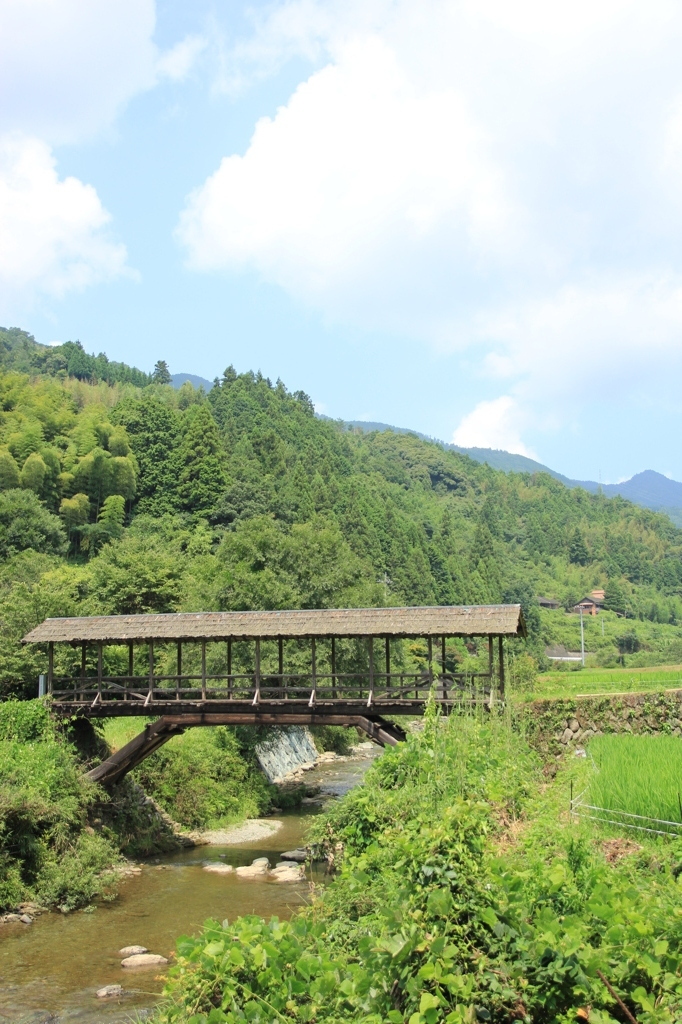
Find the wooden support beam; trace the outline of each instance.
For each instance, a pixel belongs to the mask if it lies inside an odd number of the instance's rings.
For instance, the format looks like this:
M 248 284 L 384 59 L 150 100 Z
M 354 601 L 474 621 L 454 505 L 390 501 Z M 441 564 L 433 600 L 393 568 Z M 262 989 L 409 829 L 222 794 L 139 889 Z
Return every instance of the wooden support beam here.
M 446 639 L 444 635 L 441 639 L 441 698 L 447 701 L 448 695 L 446 677 Z
M 491 634 L 488 638 L 488 664 L 490 684 L 491 690 L 493 686 L 494 668 L 494 650 L 493 637 Z
M 332 696 L 335 700 L 337 696 L 336 685 L 336 650 L 335 637 L 331 637 L 331 659 L 332 691 Z
M 374 654 L 373 637 L 368 637 L 368 644 L 369 670 L 369 693 L 367 703 L 367 707 L 371 707 L 374 701 Z
M 228 638 L 227 645 L 227 670 L 228 692 L 228 698 L 232 699 L 232 640 Z
M 128 642 L 128 678 L 125 685 L 124 699 L 128 700 L 128 691 L 134 672 L 134 661 L 133 642 Z
M 182 671 L 182 641 L 177 641 L 177 662 L 176 685 L 176 700 L 180 700 L 180 691 Z
M 103 646 L 101 642 L 97 646 L 98 655 L 97 656 L 97 689 L 100 702 L 102 698 L 102 688 L 103 666 Z
M 387 636 L 385 639 L 385 657 L 386 679 L 386 689 L 389 690 L 391 685 L 391 669 L 390 646 L 390 641 Z
M 261 682 L 260 659 L 260 640 L 255 640 L 255 673 L 254 677 L 255 687 L 255 692 L 253 700 L 253 705 L 260 703 L 261 696 L 260 692 Z
M 206 700 L 207 696 L 206 691 L 206 640 L 201 640 L 201 690 L 202 700 Z
M 316 641 L 314 637 L 311 640 L 311 681 L 312 685 L 311 689 L 311 693 L 309 701 L 309 707 L 313 707 L 316 701 L 317 679 L 316 652 Z
M 433 685 L 433 648 L 432 639 L 430 636 L 428 639 L 428 673 L 429 683 L 430 689 Z
M 152 702 L 154 698 L 154 640 L 149 640 L 148 656 L 149 660 L 148 669 L 148 692 L 145 704 L 148 704 Z
M 48 642 L 48 667 L 47 690 L 48 694 L 51 694 L 53 689 L 54 665 L 54 642 Z
M 499 648 L 499 688 L 500 698 L 504 700 L 505 694 L 505 676 L 504 659 L 503 636 L 498 636 Z
M 85 688 L 86 666 L 86 659 L 87 645 L 84 640 L 81 645 L 81 700 L 85 700 Z

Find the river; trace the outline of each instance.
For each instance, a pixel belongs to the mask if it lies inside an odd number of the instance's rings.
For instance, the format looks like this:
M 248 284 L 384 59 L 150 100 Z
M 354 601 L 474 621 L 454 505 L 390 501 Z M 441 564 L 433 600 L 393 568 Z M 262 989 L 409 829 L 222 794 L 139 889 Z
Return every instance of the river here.
M 122 968 L 118 950 L 127 945 L 140 945 L 168 957 L 180 935 L 197 933 L 206 919 L 233 919 L 246 913 L 287 918 L 310 898 L 310 876 L 302 883 L 282 883 L 217 874 L 201 870 L 205 862 L 217 860 L 236 866 L 248 864 L 256 857 L 267 856 L 274 867 L 281 853 L 301 845 L 312 815 L 320 811 L 311 805 L 300 812 L 277 815 L 283 826 L 266 840 L 229 846 L 203 846 L 156 858 L 144 863 L 142 873 L 125 881 L 115 902 L 98 904 L 93 912 L 50 913 L 40 916 L 29 926 L 17 923 L 0 926 L 0 1024 L 40 1024 L 44 1022 L 90 1024 L 122 1024 L 141 1017 L 157 1002 L 163 984 L 157 968 L 133 971 Z M 372 758 L 355 757 L 322 765 L 307 774 L 306 781 L 321 788 L 323 794 L 338 797 L 360 782 Z M 97 988 L 121 983 L 125 993 L 121 999 L 103 1000 L 96 998 Z M 318 884 L 324 880 L 320 869 L 313 867 L 312 878 Z

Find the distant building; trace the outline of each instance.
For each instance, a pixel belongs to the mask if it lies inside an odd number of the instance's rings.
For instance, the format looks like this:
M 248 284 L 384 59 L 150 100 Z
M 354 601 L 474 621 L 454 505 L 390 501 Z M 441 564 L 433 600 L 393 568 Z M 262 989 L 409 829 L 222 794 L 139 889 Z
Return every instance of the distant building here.
M 544 597 L 538 597 L 537 600 L 538 605 L 542 608 L 548 609 L 555 610 L 560 608 L 560 602 L 556 599 Z
M 605 597 L 605 592 L 601 589 L 597 589 L 592 591 L 589 595 L 585 597 L 572 608 L 573 613 L 579 614 L 582 610 L 582 614 L 588 614 L 594 616 L 603 608 Z
M 582 662 L 582 655 L 578 652 L 571 652 L 561 645 L 553 645 L 545 648 L 545 654 L 549 661 L 566 662 Z

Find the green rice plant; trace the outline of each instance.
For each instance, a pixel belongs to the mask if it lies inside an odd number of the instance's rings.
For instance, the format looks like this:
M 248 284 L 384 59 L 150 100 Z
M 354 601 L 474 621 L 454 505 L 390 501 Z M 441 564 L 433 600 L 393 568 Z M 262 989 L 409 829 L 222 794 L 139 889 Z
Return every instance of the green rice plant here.
M 597 807 L 673 822 L 682 822 L 682 738 L 669 735 L 620 735 L 595 736 L 589 746 L 589 754 L 595 766 L 595 774 L 583 801 Z

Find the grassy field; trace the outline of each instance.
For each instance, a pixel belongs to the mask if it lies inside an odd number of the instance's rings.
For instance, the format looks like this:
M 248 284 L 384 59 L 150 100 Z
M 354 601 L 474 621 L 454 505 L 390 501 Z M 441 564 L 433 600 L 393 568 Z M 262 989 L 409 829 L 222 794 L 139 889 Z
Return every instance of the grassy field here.
M 682 665 L 663 665 L 654 667 L 634 668 L 559 670 L 540 674 L 535 681 L 531 692 L 518 692 L 516 697 L 523 700 L 555 698 L 597 694 L 643 692 L 682 688 Z
M 583 801 L 599 807 L 674 822 L 682 822 L 682 738 L 666 735 L 648 736 L 620 734 L 594 737 L 589 746 L 589 754 L 595 770 Z

